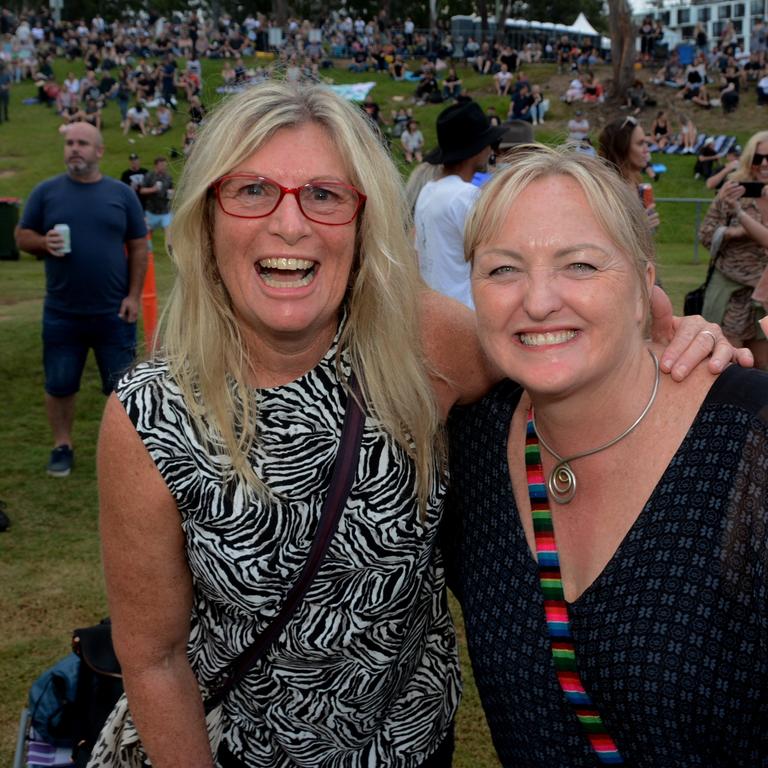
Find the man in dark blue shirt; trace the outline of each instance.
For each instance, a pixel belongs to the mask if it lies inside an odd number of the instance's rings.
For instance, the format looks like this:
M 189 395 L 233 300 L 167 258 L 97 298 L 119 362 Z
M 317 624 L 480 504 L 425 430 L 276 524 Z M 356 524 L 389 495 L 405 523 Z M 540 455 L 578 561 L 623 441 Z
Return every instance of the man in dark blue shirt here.
M 32 191 L 16 233 L 18 248 L 45 258 L 46 282 L 43 323 L 43 349 L 47 416 L 53 432 L 54 446 L 47 469 L 51 476 L 67 476 L 73 467 L 72 431 L 76 395 L 89 348 L 93 350 L 101 373 L 103 392 L 109 393 L 120 375 L 131 363 L 135 355 L 136 325 L 147 258 L 146 228 L 142 210 L 136 195 L 128 186 L 102 175 L 99 165 L 104 149 L 100 132 L 88 123 L 76 123 L 67 127 L 64 154 L 66 172 L 41 183 Z M 68 225 L 69 237 L 56 225 Z

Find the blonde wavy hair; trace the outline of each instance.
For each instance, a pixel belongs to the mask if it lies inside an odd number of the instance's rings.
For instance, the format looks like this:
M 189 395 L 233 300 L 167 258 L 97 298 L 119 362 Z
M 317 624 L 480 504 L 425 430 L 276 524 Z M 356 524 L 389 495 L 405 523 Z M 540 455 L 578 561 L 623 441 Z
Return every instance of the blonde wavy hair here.
M 247 481 L 263 498 L 270 493 L 253 470 L 248 456 L 258 436 L 258 392 L 248 385 L 249 356 L 225 286 L 218 277 L 214 254 L 213 224 L 217 211 L 210 185 L 246 159 L 281 129 L 314 122 L 325 128 L 345 160 L 348 179 L 368 197 L 357 223 L 355 259 L 346 296 L 347 320 L 340 339 L 339 352 L 346 351 L 360 383 L 370 415 L 416 462 L 417 494 L 423 511 L 435 475 L 443 461 L 438 407 L 422 355 L 418 312 L 421 286 L 417 266 L 407 234 L 408 216 L 401 178 L 363 111 L 322 86 L 268 81 L 223 101 L 208 119 L 183 170 L 174 201 L 174 216 L 170 232 L 177 275 L 161 324 L 162 356 L 166 359 L 198 429 L 210 444 L 224 447 L 233 465 L 223 471 Z M 341 378 L 340 358 L 335 361 Z
M 759 143 L 768 143 L 768 130 L 758 132 L 751 137 L 747 142 L 743 150 L 738 167 L 728 178 L 740 182 L 749 181 L 753 179 L 752 170 L 752 162 Z
M 655 265 L 655 245 L 639 195 L 627 184 L 613 165 L 601 158 L 574 151 L 573 146 L 566 144 L 556 147 L 537 145 L 523 145 L 516 148 L 502 160 L 509 166 L 494 175 L 491 181 L 485 185 L 467 221 L 464 238 L 465 258 L 471 262 L 479 245 L 486 242 L 500 230 L 515 199 L 533 182 L 550 176 L 567 176 L 579 184 L 597 221 L 616 246 L 630 257 L 640 283 L 646 306 L 646 327 L 649 319 L 650 297 L 646 277 L 647 265 Z

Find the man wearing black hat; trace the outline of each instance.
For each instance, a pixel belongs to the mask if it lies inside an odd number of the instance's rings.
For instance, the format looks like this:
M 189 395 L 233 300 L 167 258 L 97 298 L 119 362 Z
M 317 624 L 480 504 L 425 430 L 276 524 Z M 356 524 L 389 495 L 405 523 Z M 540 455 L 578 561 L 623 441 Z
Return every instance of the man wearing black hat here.
M 144 208 L 144 201 L 139 191 L 143 184 L 144 176 L 148 173 L 147 169 L 142 167 L 139 156 L 135 153 L 129 154 L 129 168 L 124 171 L 121 175 L 120 180 L 132 188 L 136 193 L 139 200 Z
M 463 240 L 465 220 L 479 192 L 479 188 L 470 183 L 476 172 L 485 170 L 491 154 L 491 146 L 501 138 L 505 129 L 500 126 L 491 126 L 481 107 L 473 100 L 447 107 L 437 118 L 437 134 L 439 147 L 424 158 L 429 164 L 443 164 L 443 173 L 437 180 L 426 184 L 418 197 L 415 210 L 416 243 L 422 276 L 430 287 L 473 308 L 469 277 L 469 265 L 464 261 Z

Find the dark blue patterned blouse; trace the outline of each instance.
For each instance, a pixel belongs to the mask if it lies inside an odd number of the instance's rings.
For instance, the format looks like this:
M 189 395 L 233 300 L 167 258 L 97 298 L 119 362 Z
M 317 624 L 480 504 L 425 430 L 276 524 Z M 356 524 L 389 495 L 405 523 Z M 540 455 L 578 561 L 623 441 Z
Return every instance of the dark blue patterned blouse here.
M 659 768 L 768 765 L 768 374 L 731 367 L 715 382 L 688 433 L 637 520 L 603 572 L 570 608 L 579 669 L 584 683 L 628 765 Z M 522 390 L 507 380 L 476 405 L 456 411 L 451 422 L 451 498 L 443 532 L 454 590 L 462 602 L 469 648 L 478 687 L 500 759 L 508 768 L 597 766 L 571 708 L 565 703 L 554 672 L 535 561 L 528 547 L 511 489 L 506 454 L 509 422 Z

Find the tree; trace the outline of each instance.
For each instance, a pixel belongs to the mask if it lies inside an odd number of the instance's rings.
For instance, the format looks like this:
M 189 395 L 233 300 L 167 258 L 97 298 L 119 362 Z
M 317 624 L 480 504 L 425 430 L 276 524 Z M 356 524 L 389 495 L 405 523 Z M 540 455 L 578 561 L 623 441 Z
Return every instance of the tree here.
M 626 100 L 627 91 L 634 81 L 635 77 L 634 67 L 636 30 L 632 20 L 631 9 L 627 0 L 608 0 L 609 16 L 609 26 L 611 41 L 611 50 L 613 77 L 609 95 L 611 99 L 622 102 Z

